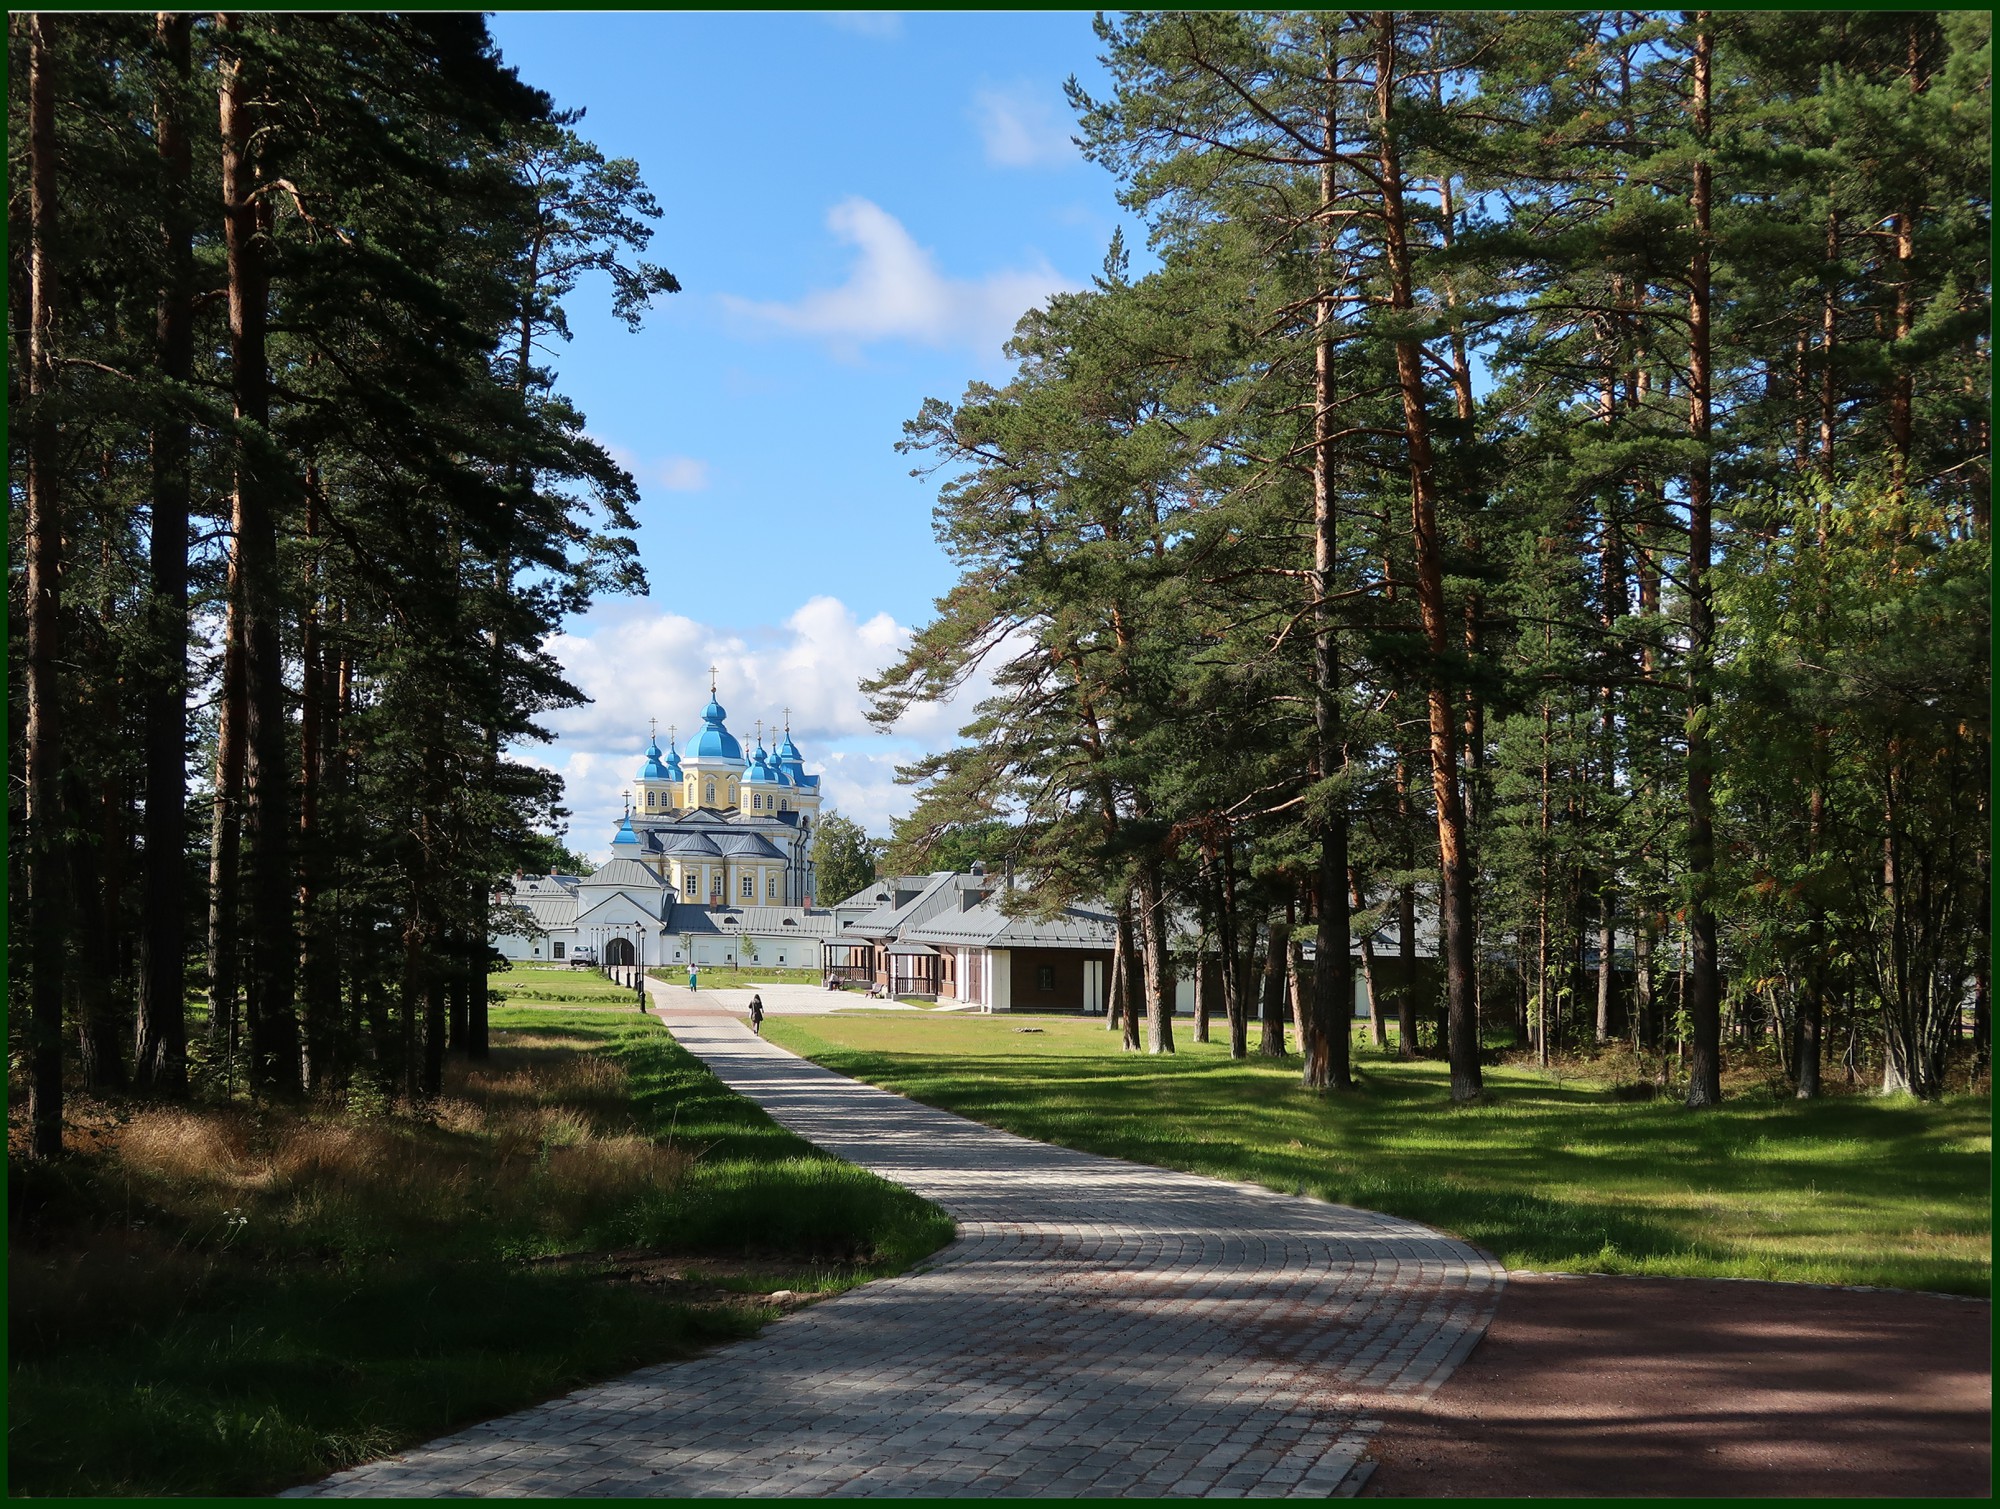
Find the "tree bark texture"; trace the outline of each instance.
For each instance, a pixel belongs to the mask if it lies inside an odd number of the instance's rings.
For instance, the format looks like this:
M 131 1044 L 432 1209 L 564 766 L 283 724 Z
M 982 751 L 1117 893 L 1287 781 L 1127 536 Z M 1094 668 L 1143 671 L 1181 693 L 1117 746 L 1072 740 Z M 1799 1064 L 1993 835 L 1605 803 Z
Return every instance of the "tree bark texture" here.
M 1285 1052 L 1286 976 L 1291 928 L 1289 922 L 1277 921 L 1270 925 L 1265 957 L 1259 1054 L 1268 1057 L 1282 1057 Z
M 1428 699 L 1430 749 L 1439 843 L 1448 1043 L 1452 1099 L 1467 1100 L 1481 1093 L 1480 1044 L 1474 991 L 1469 869 L 1458 755 L 1458 727 L 1447 667 L 1450 650 L 1441 540 L 1437 518 L 1435 463 L 1424 386 L 1421 343 L 1405 334 L 1395 341 L 1395 361 L 1410 481 L 1417 593 L 1430 664 Z M 1403 179 L 1394 118 L 1397 20 L 1392 12 L 1379 16 L 1375 100 L 1385 256 L 1391 308 L 1407 316 L 1415 307 Z
M 1144 990 L 1144 967 L 1133 923 L 1132 897 L 1129 892 L 1121 900 L 1117 913 L 1114 963 L 1120 974 L 1119 982 L 1123 1008 L 1121 1020 L 1121 1046 L 1128 1052 L 1141 1051 L 1141 1039 L 1139 1027 Z
M 1376 1049 L 1385 1049 L 1387 1044 L 1386 1016 L 1376 985 L 1375 955 L 1372 929 L 1363 933 L 1360 939 L 1362 973 L 1368 998 L 1372 1040 Z M 1349 867 L 1349 883 L 1353 904 L 1357 911 L 1366 909 L 1365 892 L 1358 872 Z
M 1193 983 L 1193 1038 L 1198 1043 L 1207 1043 L 1210 1039 L 1210 1018 L 1212 1010 L 1205 936 L 1195 954 Z
M 245 1002 L 253 1085 L 281 1094 L 299 1088 L 300 1068 L 294 993 L 298 943 L 294 922 L 289 779 L 280 621 L 282 592 L 278 569 L 276 512 L 281 485 L 267 451 L 270 387 L 266 350 L 270 283 L 268 206 L 257 193 L 259 175 L 253 157 L 262 78 L 254 78 L 240 42 L 245 26 L 239 17 L 224 16 L 220 100 L 224 238 L 227 262 L 232 382 L 237 423 L 233 508 L 241 566 L 244 667 L 244 837 L 249 895 L 249 944 Z
M 1690 964 L 1687 1002 L 1690 1056 L 1687 1104 L 1694 1108 L 1720 1103 L 1720 978 L 1714 898 L 1715 854 L 1711 714 L 1714 627 L 1709 578 L 1712 528 L 1711 223 L 1712 166 L 1704 155 L 1692 164 L 1691 214 L 1694 239 L 1689 282 L 1689 430 L 1694 452 L 1688 479 L 1689 549 L 1685 575 L 1690 618 L 1687 675 L 1687 859 L 1690 882 L 1688 917 Z M 1709 135 L 1713 36 L 1707 11 L 1697 14 L 1692 69 L 1692 113 L 1699 151 L 1705 151 Z
M 1335 306 L 1329 289 L 1323 289 L 1316 306 L 1314 446 L 1314 565 L 1313 574 L 1315 765 L 1322 781 L 1345 777 L 1347 760 L 1342 721 L 1340 641 L 1333 611 L 1339 538 L 1333 428 Z M 1346 896 L 1350 842 L 1347 802 L 1343 792 L 1315 819 L 1319 834 L 1316 894 L 1320 903 L 1319 936 L 1309 998 L 1298 1001 L 1303 1086 L 1316 1091 L 1352 1088 L 1349 1018 L 1353 991 Z M 1328 104 L 1322 120 L 1323 156 L 1320 171 L 1322 279 L 1329 277 L 1337 198 L 1334 165 L 1338 137 L 1332 103 L 1336 89 L 1330 62 L 1325 83 Z
M 57 483 L 55 362 L 57 279 L 58 189 L 55 108 L 59 86 L 54 55 L 60 21 L 44 12 L 26 17 L 29 47 L 29 404 L 25 522 L 27 626 L 25 792 L 31 1033 L 29 1088 L 29 1155 L 41 1161 L 62 1153 L 63 1101 L 63 975 L 68 927 L 60 782 L 63 755 L 59 671 L 64 520 Z
M 1176 982 L 1168 935 L 1171 921 L 1158 861 L 1149 857 L 1141 866 L 1138 890 L 1147 1005 L 1147 1051 L 1153 1054 L 1174 1053 L 1173 1017 Z

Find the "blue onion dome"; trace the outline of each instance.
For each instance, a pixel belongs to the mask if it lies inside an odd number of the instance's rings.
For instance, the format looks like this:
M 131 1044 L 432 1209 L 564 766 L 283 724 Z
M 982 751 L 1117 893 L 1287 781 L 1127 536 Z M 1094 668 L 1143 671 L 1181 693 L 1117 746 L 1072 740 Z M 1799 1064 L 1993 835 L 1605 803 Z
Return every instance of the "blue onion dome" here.
M 646 753 L 646 761 L 637 777 L 642 780 L 662 780 L 670 778 L 668 769 L 661 761 L 662 754 L 655 736 L 649 743 Z
M 769 763 L 766 752 L 760 743 L 746 768 L 743 780 L 751 784 L 774 784 L 778 780 Z
M 777 752 L 777 758 L 787 778 L 788 784 L 801 786 L 805 785 L 802 756 L 787 729 L 784 739 Z
M 704 727 L 690 746 L 690 756 L 699 759 L 743 759 L 741 743 L 723 727 L 725 711 L 713 695 L 703 711 Z
M 639 848 L 639 842 L 632 826 L 630 815 L 626 814 L 621 820 L 619 830 L 613 841 L 614 857 L 618 857 L 621 847 L 628 846 L 630 850 L 635 851 Z
M 678 753 L 671 744 L 665 760 L 665 769 L 668 780 L 679 781 L 683 779 L 683 773 Z

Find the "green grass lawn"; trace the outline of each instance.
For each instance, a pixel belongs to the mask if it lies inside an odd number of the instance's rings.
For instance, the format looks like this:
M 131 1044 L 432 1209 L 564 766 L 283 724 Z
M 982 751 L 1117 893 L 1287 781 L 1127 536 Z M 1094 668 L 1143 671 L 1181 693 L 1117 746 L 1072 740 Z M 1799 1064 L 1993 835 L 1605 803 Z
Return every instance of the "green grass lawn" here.
M 489 997 L 494 1007 L 581 1004 L 629 1005 L 636 1009 L 636 990 L 607 978 L 595 969 L 518 963 L 513 968 L 488 974 Z
M 1169 1059 L 1124 1054 L 1103 1024 L 1064 1017 L 847 1016 L 770 1019 L 767 1036 L 834 1069 L 1004 1129 L 1075 1148 L 1294 1191 L 1417 1219 L 1482 1245 L 1515 1269 L 1778 1279 L 1990 1294 L 1990 1097 L 1961 1097 L 1938 1104 L 1855 1096 L 1801 1103 L 1758 1091 L 1698 1113 L 1671 1102 L 1620 1102 L 1608 1087 L 1509 1067 L 1486 1070 L 1490 1104 L 1453 1107 L 1443 1065 L 1359 1053 L 1360 1090 L 1319 1099 L 1298 1089 L 1299 1060 L 1230 1062 L 1222 1044 L 1192 1044 L 1182 1022 L 1180 1052 Z
M 777 1290 L 830 1292 L 907 1266 L 951 1238 L 950 1219 L 911 1193 L 818 1152 L 729 1090 L 648 1018 L 576 1007 L 496 1012 L 494 1059 L 478 1071 L 454 1062 L 445 1097 L 429 1117 L 219 1106 L 106 1113 L 98 1152 L 10 1171 L 9 1485 L 15 1495 L 261 1495 L 605 1378 L 750 1334 L 781 1312 L 764 1298 Z M 608 1254 L 638 1249 L 723 1268 L 706 1300 L 689 1299 L 686 1285 L 613 1282 Z

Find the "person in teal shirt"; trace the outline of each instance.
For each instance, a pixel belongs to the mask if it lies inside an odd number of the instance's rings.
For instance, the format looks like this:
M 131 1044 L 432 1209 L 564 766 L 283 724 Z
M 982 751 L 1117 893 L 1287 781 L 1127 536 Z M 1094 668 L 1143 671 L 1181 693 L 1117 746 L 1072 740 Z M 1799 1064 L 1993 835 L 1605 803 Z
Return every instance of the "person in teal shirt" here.
M 691 963 L 688 975 L 688 987 L 691 992 L 698 992 L 698 968 Z

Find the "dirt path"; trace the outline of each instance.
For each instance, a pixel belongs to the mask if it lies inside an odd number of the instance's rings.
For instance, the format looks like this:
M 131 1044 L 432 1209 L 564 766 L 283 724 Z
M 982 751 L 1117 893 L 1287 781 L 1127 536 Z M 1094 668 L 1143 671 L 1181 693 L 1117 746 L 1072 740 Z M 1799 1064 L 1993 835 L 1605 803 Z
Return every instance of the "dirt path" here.
M 1908 1293 L 1723 1281 L 1512 1275 L 1483 1342 L 1422 1408 L 1394 1411 L 1369 1454 L 1377 1463 L 1363 1497 L 1617 1496 L 1987 1496 L 1991 1478 L 1991 1303 Z

